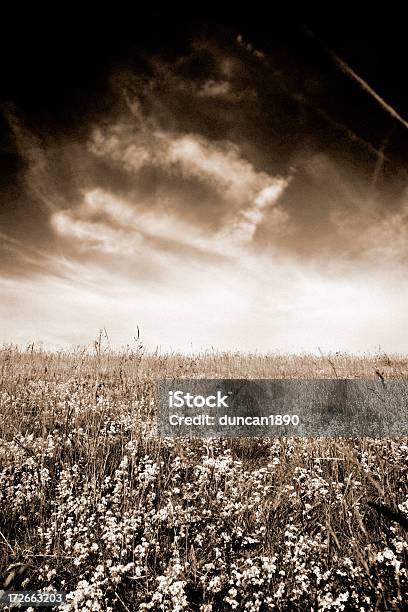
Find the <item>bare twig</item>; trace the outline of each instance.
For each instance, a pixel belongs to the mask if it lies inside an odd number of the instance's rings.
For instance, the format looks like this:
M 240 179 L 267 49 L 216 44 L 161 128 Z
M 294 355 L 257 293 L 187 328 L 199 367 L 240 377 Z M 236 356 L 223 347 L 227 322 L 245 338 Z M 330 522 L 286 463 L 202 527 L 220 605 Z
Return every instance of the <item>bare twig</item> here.
M 318 349 L 322 357 L 327 360 L 334 372 L 336 378 L 338 378 L 338 374 L 335 366 L 333 362 L 330 358 L 329 356 L 325 356 L 323 352 L 319 346 Z
M 0 535 L 4 541 L 7 546 L 14 555 L 14 550 L 10 544 L 7 539 L 1 531 L 0 530 Z

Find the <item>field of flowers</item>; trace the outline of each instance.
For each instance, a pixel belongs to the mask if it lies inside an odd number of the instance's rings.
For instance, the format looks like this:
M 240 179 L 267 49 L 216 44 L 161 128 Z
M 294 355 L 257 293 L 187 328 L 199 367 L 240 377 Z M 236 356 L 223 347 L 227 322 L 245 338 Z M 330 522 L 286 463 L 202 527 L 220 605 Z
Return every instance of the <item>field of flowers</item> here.
M 408 533 L 401 524 L 378 512 L 368 502 L 380 503 L 408 518 L 408 439 L 262 439 L 181 440 L 161 439 L 155 435 L 155 381 L 162 377 L 269 377 L 273 378 L 376 377 L 408 377 L 408 360 L 384 355 L 356 358 L 342 354 L 326 357 L 272 355 L 268 356 L 209 353 L 193 356 L 146 354 L 139 348 L 118 354 L 98 351 L 95 356 L 82 351 L 52 354 L 33 349 L 22 352 L 11 346 L 0 351 L 0 574 L 4 589 L 61 590 L 68 594 L 64 610 L 160 611 L 373 610 L 406 610 L 408 605 Z

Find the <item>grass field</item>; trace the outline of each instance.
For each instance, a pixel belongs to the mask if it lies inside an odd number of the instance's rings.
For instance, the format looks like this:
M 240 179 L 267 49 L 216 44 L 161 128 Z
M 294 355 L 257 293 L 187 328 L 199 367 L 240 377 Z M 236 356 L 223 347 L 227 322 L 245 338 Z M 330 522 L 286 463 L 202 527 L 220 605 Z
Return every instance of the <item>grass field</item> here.
M 204 612 L 223 610 L 405 610 L 408 604 L 407 533 L 401 523 L 408 518 L 408 439 L 266 439 L 174 440 L 155 437 L 155 381 L 165 377 L 318 378 L 377 378 L 379 371 L 384 378 L 408 377 L 408 358 L 384 355 L 357 357 L 340 354 L 327 356 L 249 355 L 209 352 L 194 356 L 147 354 L 141 346 L 116 354 L 99 346 L 92 355 L 84 350 L 54 353 L 8 347 L 0 351 L 0 574 L 7 589 L 56 589 L 68 592 L 66 610 L 163 610 L 170 611 L 193 610 Z M 368 503 L 383 504 L 401 518 L 397 522 Z

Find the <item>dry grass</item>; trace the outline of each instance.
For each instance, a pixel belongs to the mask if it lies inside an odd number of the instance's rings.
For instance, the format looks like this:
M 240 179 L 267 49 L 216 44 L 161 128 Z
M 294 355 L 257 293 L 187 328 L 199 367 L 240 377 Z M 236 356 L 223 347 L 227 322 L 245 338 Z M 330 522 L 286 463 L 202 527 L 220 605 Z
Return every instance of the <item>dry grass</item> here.
M 211 352 L 195 356 L 145 354 L 141 346 L 120 354 L 99 350 L 92 356 L 83 351 L 55 354 L 6 348 L 0 352 L 1 385 L 0 462 L 0 574 L 14 578 L 14 587 L 66 590 L 69 610 L 250 610 L 404 610 L 408 597 L 407 534 L 401 525 L 370 506 L 368 502 L 383 503 L 403 517 L 408 517 L 407 469 L 408 465 L 408 439 L 277 439 L 171 440 L 154 437 L 155 381 L 163 377 L 339 378 L 384 377 L 408 377 L 408 359 L 384 354 L 370 357 L 328 356 L 247 355 Z

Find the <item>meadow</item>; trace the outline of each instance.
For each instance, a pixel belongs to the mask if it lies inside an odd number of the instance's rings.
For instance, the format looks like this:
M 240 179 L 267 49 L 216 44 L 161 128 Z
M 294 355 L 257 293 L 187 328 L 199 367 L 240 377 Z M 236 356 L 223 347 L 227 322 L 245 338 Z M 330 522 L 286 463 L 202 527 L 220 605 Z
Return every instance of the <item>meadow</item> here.
M 99 339 L 92 351 L 81 349 L 48 353 L 32 346 L 24 351 L 10 345 L 0 351 L 0 572 L 2 588 L 67 592 L 67 603 L 58 609 L 74 611 L 209 611 L 406 610 L 408 605 L 408 534 L 404 521 L 408 520 L 408 439 L 330 439 L 314 438 L 172 439 L 155 435 L 155 381 L 165 377 L 296 378 L 408 378 L 408 358 L 383 354 L 357 357 L 339 353 L 326 356 L 222 353 L 214 351 L 193 355 L 147 353 L 139 343 L 118 353 L 103 348 Z

